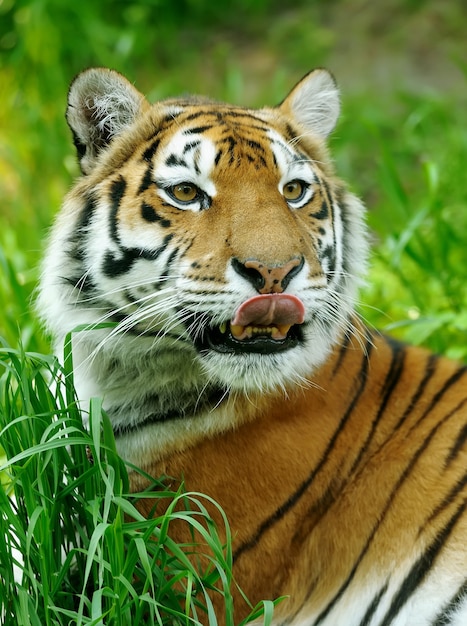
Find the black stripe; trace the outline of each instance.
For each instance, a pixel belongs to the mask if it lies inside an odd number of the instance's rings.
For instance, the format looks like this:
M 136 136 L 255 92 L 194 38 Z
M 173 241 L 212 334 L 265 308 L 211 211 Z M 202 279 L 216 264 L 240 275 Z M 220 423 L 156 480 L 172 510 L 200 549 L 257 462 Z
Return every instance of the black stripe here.
M 456 497 L 461 493 L 467 484 L 467 473 L 465 473 L 451 488 L 447 495 L 443 499 L 440 504 L 436 507 L 428 518 L 423 527 L 420 529 L 419 534 L 421 534 L 425 527 L 431 523 L 432 523 L 435 518 L 451 504 L 455 501 Z
M 177 406 L 163 412 L 157 411 L 133 425 L 124 424 L 114 427 L 114 433 L 116 437 L 125 435 L 132 431 L 138 430 L 146 426 L 156 423 L 161 423 L 176 420 L 195 417 L 201 413 L 208 410 L 224 401 L 228 396 L 225 389 L 221 387 L 214 387 L 208 390 L 201 396 L 197 393 L 188 393 L 177 398 Z M 156 405 L 164 405 L 166 404 L 156 394 L 145 396 L 146 405 L 152 402 Z
M 441 611 L 432 622 L 430 626 L 448 626 L 451 622 L 450 618 L 453 611 L 455 616 L 455 610 L 463 604 L 467 606 L 467 579 L 465 579 L 451 599 L 443 608 Z
M 463 502 L 442 530 L 438 534 L 421 557 L 416 562 L 412 567 L 402 584 L 398 592 L 394 598 L 389 609 L 384 618 L 379 626 L 390 626 L 393 622 L 401 609 L 423 580 L 428 572 L 432 567 L 439 553 L 449 537 L 458 520 L 464 512 L 466 508 L 466 502 Z
M 153 179 L 153 175 L 152 166 L 149 166 L 146 170 L 146 171 L 137 192 L 139 194 L 143 193 L 145 191 L 155 184 L 155 182 Z
M 381 392 L 382 398 L 379 404 L 378 412 L 372 422 L 371 427 L 366 439 L 361 447 L 358 455 L 352 465 L 350 472 L 351 475 L 358 466 L 363 456 L 368 449 L 391 396 L 398 382 L 403 371 L 406 353 L 405 346 L 401 343 L 385 336 L 385 340 L 392 352 L 392 356 L 390 366 L 385 378 Z
M 165 281 L 169 276 L 170 270 L 173 263 L 177 258 L 178 257 L 179 249 L 176 247 L 170 254 L 167 260 L 164 268 L 162 272 L 161 273 L 161 281 Z
M 90 278 L 87 272 L 86 273 L 73 276 L 61 277 L 63 281 L 72 286 L 79 291 L 79 295 L 83 294 L 87 297 L 83 300 L 86 302 L 87 307 L 100 307 L 101 303 L 96 300 L 90 300 L 89 297 L 93 294 L 97 294 L 98 292 L 97 288 L 94 282 Z
M 311 217 L 315 219 L 323 220 L 328 218 L 329 216 L 329 210 L 328 203 L 325 198 L 324 200 L 323 198 L 320 209 L 316 212 L 308 214 L 310 218 Z
M 127 184 L 124 178 L 121 175 L 118 179 L 112 182 L 109 196 L 111 204 L 111 209 L 109 221 L 110 235 L 111 239 L 119 245 L 120 245 L 120 240 L 118 232 L 118 222 L 117 217 L 121 202 L 125 193 Z
M 171 154 L 170 156 L 166 158 L 165 163 L 168 167 L 175 166 L 189 167 L 186 161 L 175 154 Z
M 202 134 L 211 129 L 212 129 L 213 125 L 211 124 L 212 125 L 207 125 L 191 128 L 185 129 L 183 132 L 184 135 L 195 134 Z
M 336 267 L 336 250 L 334 246 L 328 245 L 320 252 L 319 257 L 320 264 L 322 265 L 325 259 L 329 259 L 329 265 L 327 275 L 330 279 L 335 273 Z
M 129 271 L 136 260 L 140 259 L 151 260 L 156 260 L 166 249 L 173 236 L 171 233 L 165 237 L 161 246 L 154 250 L 150 250 L 135 248 L 124 248 L 120 246 L 119 254 L 112 251 L 106 251 L 102 265 L 102 271 L 108 278 L 115 278 Z
M 297 138 L 297 135 L 295 131 L 289 123 L 287 123 L 286 126 L 286 137 L 289 142 Z
M 402 415 L 392 432 L 397 432 L 406 419 L 410 415 L 424 393 L 427 385 L 436 370 L 436 367 L 439 361 L 439 357 L 434 354 L 430 354 L 428 358 L 426 367 L 425 368 L 425 373 L 406 410 Z
M 388 587 L 387 582 L 381 589 L 374 597 L 367 610 L 359 625 L 360 626 L 369 626 L 374 615 L 380 603 L 382 598 L 386 592 Z
M 461 367 L 452 374 L 441 388 L 435 395 L 432 400 L 431 404 L 428 406 L 423 414 L 415 424 L 411 427 L 409 432 L 412 432 L 425 418 L 435 407 L 439 402 L 445 393 L 461 378 L 465 375 L 467 371 L 467 367 Z
M 157 213 L 154 207 L 144 202 L 143 202 L 141 206 L 141 214 L 144 220 L 152 223 L 156 222 L 162 227 L 166 228 L 171 226 L 171 222 L 169 219 L 163 218 Z
M 72 236 L 67 241 L 70 247 L 66 251 L 67 256 L 80 263 L 85 259 L 87 246 L 87 235 L 89 226 L 96 209 L 97 201 L 93 194 L 85 200 L 86 201 L 79 215 L 79 218 Z
M 449 466 L 454 460 L 460 451 L 463 447 L 467 440 L 467 424 L 464 425 L 459 434 L 456 440 L 452 446 L 446 460 L 446 466 Z
M 344 334 L 342 344 L 341 344 L 338 358 L 331 374 L 331 379 L 335 376 L 340 368 L 343 362 L 349 346 L 351 338 L 351 331 L 349 328 Z
M 183 153 L 184 154 L 198 147 L 201 143 L 201 141 L 199 140 L 195 140 L 188 143 L 184 146 Z
M 265 149 L 263 145 L 256 141 L 247 139 L 246 142 L 247 146 L 262 153 L 263 154 L 265 153 Z
M 158 148 L 160 143 L 160 139 L 156 139 L 144 152 L 142 158 L 147 162 L 152 163 L 152 158 L 153 160 L 154 155 Z
M 356 378 L 356 391 L 346 411 L 342 417 L 321 458 L 310 474 L 289 497 L 285 502 L 278 507 L 274 513 L 264 520 L 250 539 L 244 542 L 235 552 L 233 556 L 234 563 L 244 552 L 249 551 L 257 545 L 263 534 L 283 518 L 297 503 L 312 483 L 316 476 L 326 463 L 334 447 L 336 442 L 348 421 L 359 399 L 365 388 L 367 380 L 369 358 L 372 347 L 371 339 L 367 336 L 367 349 L 362 359 L 360 370 Z

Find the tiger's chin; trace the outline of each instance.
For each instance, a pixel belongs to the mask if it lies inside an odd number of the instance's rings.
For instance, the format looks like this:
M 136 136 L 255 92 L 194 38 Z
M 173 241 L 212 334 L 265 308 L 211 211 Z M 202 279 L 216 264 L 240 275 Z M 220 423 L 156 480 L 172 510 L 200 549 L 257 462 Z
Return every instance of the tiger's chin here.
M 232 391 L 246 394 L 284 391 L 293 386 L 306 384 L 310 377 L 310 372 L 321 366 L 329 355 L 333 343 L 329 337 L 316 337 L 305 324 L 300 326 L 292 326 L 284 338 L 276 339 L 260 334 L 239 340 L 229 329 L 210 328 L 197 338 L 195 345 L 198 351 L 201 366 L 210 381 L 219 384 Z

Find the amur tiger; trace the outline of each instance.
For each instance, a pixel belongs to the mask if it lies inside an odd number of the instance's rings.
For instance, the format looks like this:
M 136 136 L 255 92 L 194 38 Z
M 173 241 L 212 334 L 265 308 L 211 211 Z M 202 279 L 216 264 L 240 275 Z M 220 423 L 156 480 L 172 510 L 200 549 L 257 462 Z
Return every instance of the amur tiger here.
M 39 308 L 58 345 L 76 326 L 113 322 L 113 327 L 74 333 L 75 380 L 81 402 L 98 395 L 111 419 L 120 455 L 153 475 L 185 480 L 185 489 L 209 495 L 223 507 L 232 528 L 235 579 L 252 603 L 285 596 L 275 610 L 274 625 L 319 626 L 467 626 L 467 424 L 467 368 L 418 348 L 404 345 L 365 326 L 353 311 L 356 295 L 367 265 L 368 239 L 362 204 L 336 176 L 325 143 L 339 115 L 339 93 L 329 72 L 319 69 L 307 74 L 278 106 L 253 110 L 196 97 L 165 100 L 151 105 L 122 75 L 107 69 L 89 69 L 76 77 L 69 91 L 67 115 L 83 173 L 67 197 L 53 229 L 44 261 Z M 235 596 L 235 624 L 249 612 L 241 594 Z M 135 472 L 133 489 L 145 486 Z

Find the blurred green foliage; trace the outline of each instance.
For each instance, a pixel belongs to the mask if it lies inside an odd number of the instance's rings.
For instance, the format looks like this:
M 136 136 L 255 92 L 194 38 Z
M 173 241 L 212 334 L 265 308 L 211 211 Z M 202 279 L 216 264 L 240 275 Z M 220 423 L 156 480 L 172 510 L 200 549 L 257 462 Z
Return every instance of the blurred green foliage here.
M 393 331 L 410 341 L 427 343 L 432 348 L 467 360 L 467 300 L 464 278 L 467 261 L 467 188 L 463 183 L 464 165 L 467 160 L 467 128 L 465 38 L 463 31 L 467 10 L 463 3 L 431 3 L 427 0 L 385 0 L 376 7 L 364 0 L 294 0 L 286 5 L 280 0 L 218 0 L 158 0 L 124 1 L 0 0 L 0 328 L 0 334 L 14 345 L 20 340 L 27 349 L 47 352 L 49 347 L 31 308 L 31 297 L 38 278 L 38 264 L 46 229 L 77 172 L 74 152 L 63 116 L 69 82 L 77 72 L 88 66 L 109 66 L 127 75 L 151 100 L 187 92 L 197 92 L 242 104 L 252 105 L 279 102 L 303 73 L 316 66 L 330 66 L 343 86 L 343 116 L 331 142 L 339 173 L 368 204 L 376 250 L 368 287 L 362 295 L 362 315 L 378 327 L 392 326 Z M 442 75 L 447 66 L 457 68 L 459 78 L 442 87 L 450 77 Z M 419 74 L 407 65 L 415 59 Z M 448 65 L 438 62 L 449 57 Z

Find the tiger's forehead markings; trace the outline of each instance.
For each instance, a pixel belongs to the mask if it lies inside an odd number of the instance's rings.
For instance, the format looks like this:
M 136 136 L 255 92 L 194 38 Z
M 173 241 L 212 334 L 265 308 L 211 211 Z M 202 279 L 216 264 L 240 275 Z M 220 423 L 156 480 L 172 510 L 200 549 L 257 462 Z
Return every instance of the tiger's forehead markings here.
M 224 158 L 229 166 L 239 167 L 246 159 L 256 170 L 273 167 L 278 170 L 281 179 L 291 176 L 313 180 L 308 157 L 294 150 L 290 143 L 293 139 L 291 129 L 285 129 L 285 136 L 268 124 L 267 118 L 244 109 L 219 106 L 208 111 L 204 106 L 197 111 L 185 114 L 181 113 L 173 121 L 172 136 L 147 150 L 146 157 L 156 156 L 156 165 L 154 175 L 160 184 L 171 185 L 186 181 L 193 182 L 205 190 L 212 198 L 215 194 L 215 187 L 210 175 L 214 169 Z

